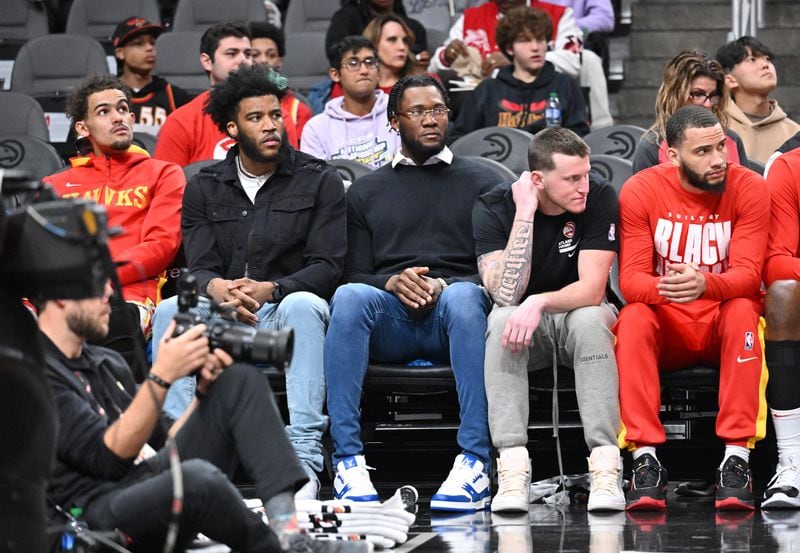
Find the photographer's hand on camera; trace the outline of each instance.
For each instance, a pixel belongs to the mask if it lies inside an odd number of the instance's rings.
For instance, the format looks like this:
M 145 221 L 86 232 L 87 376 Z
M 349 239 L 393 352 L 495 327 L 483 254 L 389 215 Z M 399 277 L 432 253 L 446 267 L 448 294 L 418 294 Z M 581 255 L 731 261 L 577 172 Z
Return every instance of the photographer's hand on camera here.
M 172 320 L 159 346 L 158 355 L 153 364 L 150 373 L 171 384 L 177 379 L 191 374 L 203 366 L 209 353 L 208 339 L 204 334 L 207 329 L 205 324 L 194 325 L 179 336 L 173 337 L 176 323 Z
M 198 374 L 198 382 L 196 391 L 197 397 L 203 397 L 225 368 L 233 364 L 234 360 L 228 353 L 219 348 L 216 348 L 208 354 L 202 367 Z

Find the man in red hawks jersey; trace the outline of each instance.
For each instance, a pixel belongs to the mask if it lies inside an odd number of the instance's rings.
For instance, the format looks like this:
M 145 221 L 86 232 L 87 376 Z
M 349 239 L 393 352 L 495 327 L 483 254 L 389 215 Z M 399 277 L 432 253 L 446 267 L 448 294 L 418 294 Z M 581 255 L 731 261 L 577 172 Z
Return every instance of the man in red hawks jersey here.
M 60 196 L 93 200 L 107 209 L 109 227 L 122 227 L 123 233 L 109 241 L 113 261 L 125 263 L 117 269 L 124 298 L 129 304 L 129 311 L 113 311 L 109 339 L 104 343 L 124 354 L 132 367 L 139 368 L 135 364 L 136 358 L 127 344 L 113 345 L 130 332 L 123 323 L 126 317 L 135 320 L 144 332 L 149 332 L 150 317 L 160 297 L 161 276 L 175 256 L 181 241 L 180 212 L 185 180 L 182 170 L 173 163 L 151 159 L 145 150 L 132 145 L 134 117 L 131 108 L 131 91 L 116 76 L 90 76 L 67 101 L 67 112 L 78 136 L 88 139 L 93 150 L 86 156 L 72 158 L 70 168 L 45 178 Z
M 715 431 L 727 447 L 717 475 L 716 502 L 717 509 L 753 509 L 748 450 L 765 435 L 766 419 L 765 391 L 767 376 L 759 331 L 761 270 L 766 250 L 770 204 L 763 178 L 738 164 L 727 162 L 725 132 L 713 113 L 697 105 L 680 108 L 667 122 L 668 162 L 642 171 L 627 181 L 620 194 L 621 247 L 620 258 L 620 286 L 627 303 L 616 323 L 622 429 L 620 445 L 633 451 L 634 471 L 627 509 L 664 509 L 667 474 L 656 457 L 655 446 L 665 441 L 665 434 L 658 417 L 660 404 L 659 370 L 679 369 L 697 361 L 720 366 L 719 412 Z
M 786 508 L 800 509 L 800 398 L 798 394 L 797 377 L 800 366 L 800 148 L 796 148 L 776 158 L 769 172 L 767 181 L 771 203 L 771 218 L 767 258 L 764 268 L 764 281 L 767 286 L 765 313 L 767 324 L 765 335 L 765 357 L 770 373 L 770 381 L 767 393 L 778 448 L 778 465 L 775 475 L 768 485 L 761 505 L 761 509 Z

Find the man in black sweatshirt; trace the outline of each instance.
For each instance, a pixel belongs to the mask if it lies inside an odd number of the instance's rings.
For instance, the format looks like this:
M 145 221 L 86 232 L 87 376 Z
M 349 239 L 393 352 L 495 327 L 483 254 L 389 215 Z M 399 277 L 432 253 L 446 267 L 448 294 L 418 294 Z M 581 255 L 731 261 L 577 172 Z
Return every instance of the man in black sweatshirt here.
M 579 86 L 573 78 L 557 72 L 550 62 L 545 61 L 548 41 L 552 34 L 552 22 L 547 13 L 542 10 L 523 6 L 509 11 L 498 24 L 496 32 L 496 41 L 500 50 L 514 63 L 499 69 L 495 77 L 484 80 L 465 101 L 453 126 L 449 138 L 451 142 L 463 135 L 480 128 L 494 126 L 519 128 L 534 134 L 546 127 L 545 109 L 550 95 L 555 93 L 559 99 L 561 114 L 561 125 L 582 136 L 590 132 L 586 108 Z
M 452 364 L 459 394 L 461 423 L 457 439 L 462 452 L 457 457 L 451 473 L 431 500 L 431 509 L 466 510 L 484 509 L 489 500 L 489 439 L 482 364 L 489 300 L 478 278 L 470 216 L 477 197 L 503 180 L 495 171 L 465 158 L 456 158 L 444 143 L 448 123 L 449 99 L 439 82 L 428 76 L 402 78 L 391 91 L 387 112 L 390 124 L 401 136 L 401 148 L 391 163 L 356 181 L 348 192 L 348 242 L 344 278 L 346 284 L 338 289 L 331 303 L 332 315 L 325 343 L 324 358 L 336 471 L 333 496 L 338 499 L 377 503 L 378 496 L 367 473 L 360 436 L 359 403 L 368 360 L 403 363 L 419 359 Z

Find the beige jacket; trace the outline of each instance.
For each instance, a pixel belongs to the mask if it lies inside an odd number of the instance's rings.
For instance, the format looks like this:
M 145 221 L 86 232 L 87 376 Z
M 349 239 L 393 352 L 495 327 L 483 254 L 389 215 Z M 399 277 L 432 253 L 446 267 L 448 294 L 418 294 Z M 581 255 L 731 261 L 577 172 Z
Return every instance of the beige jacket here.
M 775 100 L 770 100 L 771 110 L 770 115 L 754 124 L 745 113 L 732 101 L 728 101 L 729 128 L 739 134 L 743 142 L 748 159 L 754 159 L 764 164 L 776 149 L 800 130 L 800 124 L 788 118 Z

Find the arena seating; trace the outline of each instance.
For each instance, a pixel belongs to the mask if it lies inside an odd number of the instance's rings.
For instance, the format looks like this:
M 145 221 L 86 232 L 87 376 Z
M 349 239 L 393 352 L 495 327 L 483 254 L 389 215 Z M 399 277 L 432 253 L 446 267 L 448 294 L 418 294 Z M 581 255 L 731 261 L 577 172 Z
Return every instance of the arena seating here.
M 73 0 L 68 16 L 66 26 L 66 33 L 93 37 L 103 44 L 107 53 L 113 53 L 111 38 L 116 26 L 122 21 L 130 17 L 139 17 L 155 23 L 160 23 L 161 19 L 157 0 Z
M 321 2 L 318 0 L 292 0 L 287 9 L 284 25 L 284 32 L 286 36 L 299 32 L 319 32 L 323 34 L 327 31 L 332 15 L 341 7 L 335 2 Z
M 527 151 L 532 135 L 524 130 L 505 127 L 485 127 L 471 132 L 457 139 L 451 146 L 452 151 L 458 155 L 485 157 L 500 162 L 518 175 L 528 169 Z
M 24 134 L 48 142 L 50 138 L 45 116 L 41 106 L 31 97 L 22 93 L 5 91 L 0 93 L 0 134 Z
M 172 27 L 173 31 L 192 31 L 201 33 L 214 24 L 225 21 L 265 21 L 266 13 L 263 2 L 259 0 L 225 0 L 224 4 L 216 0 L 180 0 L 175 11 Z

